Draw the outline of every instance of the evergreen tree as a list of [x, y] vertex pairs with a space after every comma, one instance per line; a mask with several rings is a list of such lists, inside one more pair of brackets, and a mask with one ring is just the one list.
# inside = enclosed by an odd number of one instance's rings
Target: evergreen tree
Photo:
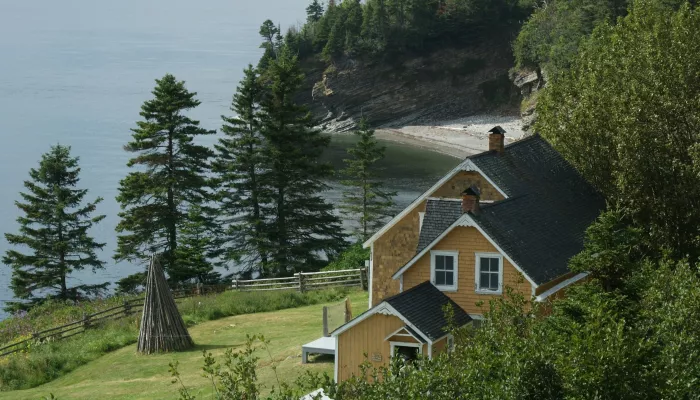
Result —
[[257, 72], [250, 65], [244, 72], [244, 76], [233, 98], [231, 109], [237, 117], [223, 117], [224, 123], [222, 130], [225, 136], [215, 145], [217, 156], [213, 164], [213, 170], [217, 175], [220, 224], [224, 227], [218, 236], [220, 257], [226, 264], [234, 262], [247, 271], [259, 270], [259, 266], [267, 263], [265, 244], [264, 224], [261, 213], [261, 195], [262, 187], [259, 174], [264, 167], [261, 152], [263, 140], [260, 134], [259, 104], [262, 93], [262, 88], [258, 81]]
[[260, 28], [259, 33], [263, 39], [263, 43], [259, 46], [265, 51], [258, 64], [258, 69], [265, 70], [271, 61], [276, 58], [281, 40], [281, 36], [280, 30], [274, 23], [274, 22], [268, 19], [269, 20], [264, 21]]
[[162, 263], [167, 273], [173, 276], [185, 276], [187, 271], [177, 271], [175, 252], [178, 242], [178, 233], [187, 219], [189, 206], [202, 205], [207, 197], [206, 189], [209, 183], [205, 175], [208, 168], [208, 158], [212, 156], [212, 151], [193, 142], [196, 137], [215, 133], [199, 127], [199, 122], [186, 117], [183, 113], [198, 106], [200, 102], [195, 98], [196, 93], [187, 91], [184, 81], [177, 81], [175, 77], [169, 74], [158, 80], [153, 92], [154, 98], [144, 103], [140, 114], [145, 120], [137, 122], [137, 128], [133, 129], [133, 140], [125, 146], [125, 150], [136, 154], [128, 163], [128, 167], [141, 167], [121, 181], [117, 199], [122, 209], [117, 231], [123, 235], [118, 236], [118, 246], [115, 256], [115, 260], [147, 260], [151, 253], [163, 253]]
[[[47, 153], [42, 156], [38, 169], [31, 169], [29, 174], [31, 179], [24, 182], [27, 192], [20, 193], [23, 200], [14, 203], [24, 214], [17, 219], [21, 229], [18, 234], [5, 234], [6, 239], [11, 245], [24, 247], [30, 251], [7, 250], [2, 262], [13, 268], [11, 287], [17, 298], [37, 302], [42, 295], [64, 299], [75, 299], [80, 295], [93, 293], [105, 288], [107, 284], [90, 286], [86, 285], [70, 288], [67, 283], [67, 278], [71, 272], [88, 268], [95, 270], [104, 268], [104, 263], [97, 258], [96, 251], [102, 249], [105, 244], [96, 242], [88, 233], [91, 227], [103, 219], [105, 215], [91, 216], [102, 199], [98, 197], [94, 202], [85, 203], [84, 198], [89, 190], [77, 188], [80, 170], [77, 157], [70, 157], [70, 147], [56, 145]], [[21, 304], [10, 304], [10, 308], [19, 307]]]
[[207, 259], [213, 250], [214, 243], [211, 233], [213, 230], [211, 219], [206, 215], [204, 210], [199, 205], [192, 205], [189, 210], [188, 217], [181, 229], [180, 235], [178, 239], [179, 243], [175, 252], [176, 256], [177, 267], [170, 275], [170, 280], [174, 282], [182, 282], [194, 280], [200, 283], [205, 283], [210, 279], [213, 269], [213, 264]]
[[360, 138], [357, 144], [347, 150], [351, 158], [344, 160], [347, 166], [343, 173], [348, 179], [341, 182], [349, 188], [343, 194], [343, 205], [340, 209], [353, 220], [358, 220], [360, 224], [355, 233], [363, 242], [374, 232], [382, 226], [386, 218], [390, 215], [390, 211], [394, 204], [392, 198], [397, 194], [385, 190], [382, 183], [377, 177], [379, 170], [376, 163], [384, 158], [385, 148], [378, 143], [374, 136], [374, 131], [369, 128], [367, 120], [362, 119], [359, 126], [359, 130], [354, 133]]
[[306, 8], [307, 18], [307, 22], [311, 23], [319, 21], [323, 15], [324, 10], [322, 5], [320, 4], [318, 0], [313, 0], [311, 4]]
[[270, 258], [265, 273], [271, 275], [286, 275], [302, 271], [317, 270], [324, 265], [323, 253], [332, 258], [345, 247], [339, 218], [333, 214], [333, 207], [319, 195], [329, 187], [323, 182], [332, 176], [332, 167], [318, 160], [331, 139], [313, 128], [311, 115], [306, 108], [295, 103], [294, 98], [300, 89], [304, 78], [300, 70], [297, 58], [284, 48], [278, 59], [271, 63], [266, 73], [266, 93], [261, 102], [261, 133], [265, 142], [263, 148], [264, 163], [267, 169], [261, 177], [268, 191], [265, 195], [270, 206], [264, 209], [262, 218], [270, 223], [267, 234], [270, 245]]
[[329, 61], [338, 56], [342, 55], [345, 43], [345, 31], [343, 25], [344, 25], [341, 19], [338, 19], [332, 28], [329, 35], [328, 40], [323, 50], [322, 55], [324, 59]]

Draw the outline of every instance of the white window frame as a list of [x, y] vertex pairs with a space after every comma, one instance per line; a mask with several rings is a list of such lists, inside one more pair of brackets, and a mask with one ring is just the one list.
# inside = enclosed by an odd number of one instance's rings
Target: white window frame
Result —
[[[485, 294], [498, 295], [502, 294], [503, 288], [503, 272], [504, 268], [503, 257], [500, 253], [475, 253], [475, 292], [479, 294]], [[498, 274], [499, 282], [499, 286], [497, 291], [490, 290], [480, 289], [480, 276], [481, 258], [498, 258], [500, 266]]]
[[[439, 289], [439, 290], [447, 292], [456, 292], [458, 289], [458, 278], [459, 262], [458, 264], [459, 256], [459, 251], [448, 251], [432, 250], [430, 258], [431, 270], [431, 283]], [[450, 256], [454, 258], [454, 276], [453, 285], [437, 285], [435, 277], [435, 266], [436, 268], [435, 259], [436, 256]]]
[[391, 341], [390, 343], [391, 347], [391, 351], [390, 354], [393, 359], [395, 353], [395, 349], [397, 346], [402, 347], [411, 347], [418, 348], [418, 352], [419, 356], [423, 354], [422, 352], [423, 350], [423, 344], [421, 343], [401, 342], [397, 342]]

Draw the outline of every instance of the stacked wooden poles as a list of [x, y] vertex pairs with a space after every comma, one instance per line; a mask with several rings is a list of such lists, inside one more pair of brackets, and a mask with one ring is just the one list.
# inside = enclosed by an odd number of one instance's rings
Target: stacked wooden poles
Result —
[[193, 347], [194, 343], [177, 308], [172, 294], [167, 283], [164, 272], [156, 255], [152, 255], [146, 285], [146, 292], [137, 349], [139, 353], [148, 354], [163, 352], [186, 350]]

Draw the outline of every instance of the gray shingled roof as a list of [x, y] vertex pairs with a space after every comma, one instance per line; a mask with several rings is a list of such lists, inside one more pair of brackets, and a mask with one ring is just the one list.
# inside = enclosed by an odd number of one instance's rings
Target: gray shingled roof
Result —
[[461, 201], [438, 199], [427, 199], [426, 211], [420, 232], [419, 241], [417, 248], [417, 253], [419, 253], [457, 220], [457, 219], [463, 215]]
[[468, 313], [447, 296], [428, 281], [425, 282], [392, 297], [383, 300], [388, 303], [410, 322], [415, 327], [432, 341], [436, 340], [446, 335], [446, 329], [449, 325], [445, 316], [444, 307], [450, 303], [454, 311], [454, 323], [456, 327], [460, 327], [468, 323], [473, 320]]
[[[486, 152], [468, 158], [501, 189], [507, 194], [508, 199], [488, 205], [482, 205], [481, 210], [473, 219], [524, 272], [538, 285], [545, 283], [568, 272], [568, 260], [583, 249], [583, 239], [586, 228], [593, 222], [605, 207], [604, 200], [563, 157], [537, 134], [507, 146], [502, 154]], [[420, 253], [462, 215], [460, 201], [429, 199], [416, 253]]]
[[563, 157], [537, 134], [506, 147], [502, 155], [490, 152], [469, 157], [492, 181], [508, 195], [509, 199], [482, 207], [481, 212], [473, 217], [482, 229], [538, 284], [543, 284], [568, 272], [568, 260], [583, 249], [583, 239], [586, 228], [595, 220], [605, 206], [604, 200]]

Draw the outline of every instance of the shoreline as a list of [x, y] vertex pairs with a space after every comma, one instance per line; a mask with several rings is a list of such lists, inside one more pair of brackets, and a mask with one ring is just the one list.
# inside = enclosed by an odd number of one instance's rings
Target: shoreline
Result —
[[456, 158], [462, 158], [488, 150], [488, 131], [498, 124], [506, 130], [506, 144], [521, 139], [524, 135], [522, 128], [522, 118], [514, 116], [480, 115], [460, 119], [441, 122], [431, 125], [412, 125], [395, 128], [377, 128], [375, 134], [378, 139], [401, 143], [423, 148]]

